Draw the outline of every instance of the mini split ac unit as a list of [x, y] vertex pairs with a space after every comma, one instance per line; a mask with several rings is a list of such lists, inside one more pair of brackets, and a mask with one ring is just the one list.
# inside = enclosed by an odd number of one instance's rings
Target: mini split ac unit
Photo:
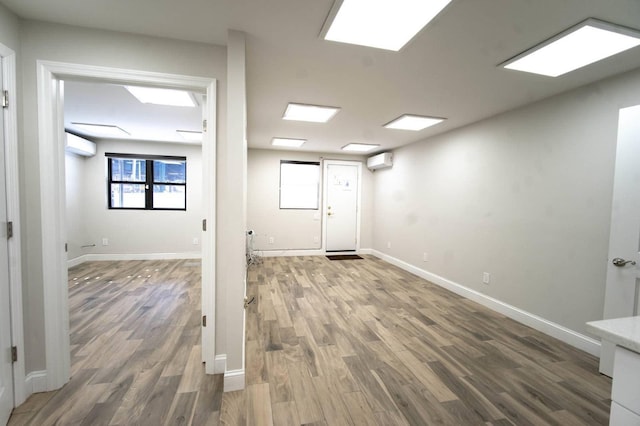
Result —
[[65, 148], [67, 152], [71, 152], [82, 156], [91, 157], [96, 155], [96, 144], [93, 142], [75, 135], [69, 133], [65, 133], [66, 139], [65, 144]]
[[392, 167], [392, 153], [390, 152], [383, 153], [367, 158], [367, 168], [373, 171], [379, 169]]

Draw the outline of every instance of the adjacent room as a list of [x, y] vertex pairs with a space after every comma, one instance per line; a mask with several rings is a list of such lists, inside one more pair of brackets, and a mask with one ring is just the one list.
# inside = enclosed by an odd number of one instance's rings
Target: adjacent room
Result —
[[508, 2], [315, 0], [141, 2], [0, 0], [0, 61], [3, 99], [0, 205], [8, 243], [1, 250], [0, 347], [7, 356], [0, 367], [0, 424], [387, 425], [503, 425], [636, 424], [640, 422], [640, 244], [640, 3], [626, 0], [512, 1]]

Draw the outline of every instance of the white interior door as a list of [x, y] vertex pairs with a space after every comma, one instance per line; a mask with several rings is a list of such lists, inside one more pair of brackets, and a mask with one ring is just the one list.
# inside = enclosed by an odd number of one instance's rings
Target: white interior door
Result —
[[[619, 121], [610, 234], [604, 313], [604, 319], [634, 316], [640, 314], [639, 309], [640, 235], [640, 105], [620, 110]], [[613, 374], [613, 363], [614, 345], [603, 340], [600, 361], [600, 372], [609, 376]]]
[[[0, 114], [0, 424], [6, 424], [13, 408], [13, 377], [11, 353], [11, 327], [8, 249], [7, 220], [5, 159], [3, 114]], [[0, 83], [2, 80], [1, 71], [2, 67], [0, 62]], [[0, 93], [2, 88], [0, 84]]]
[[357, 251], [358, 241], [360, 185], [361, 163], [340, 161], [325, 161], [325, 168], [324, 172], [325, 178], [325, 198], [324, 202], [325, 212], [325, 250], [328, 252]]

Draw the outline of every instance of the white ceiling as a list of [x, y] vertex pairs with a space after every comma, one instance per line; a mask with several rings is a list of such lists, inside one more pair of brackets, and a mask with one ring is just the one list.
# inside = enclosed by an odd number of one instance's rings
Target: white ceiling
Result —
[[[497, 65], [540, 42], [589, 17], [636, 28], [640, 27], [640, 0], [455, 0], [402, 51], [394, 52], [324, 41], [318, 36], [334, 0], [147, 0], [125, 1], [91, 0], [0, 0], [20, 17], [83, 26], [225, 45], [227, 29], [241, 30], [247, 33], [248, 138], [250, 147], [268, 148], [273, 137], [305, 138], [309, 140], [302, 150], [336, 152], [345, 144], [355, 142], [381, 144], [381, 150], [404, 145], [640, 66], [640, 47], [557, 78], [551, 78], [501, 69]], [[280, 119], [288, 101], [338, 106], [343, 109], [327, 124], [289, 122]], [[404, 113], [448, 117], [446, 122], [419, 132], [384, 129], [382, 125]]]

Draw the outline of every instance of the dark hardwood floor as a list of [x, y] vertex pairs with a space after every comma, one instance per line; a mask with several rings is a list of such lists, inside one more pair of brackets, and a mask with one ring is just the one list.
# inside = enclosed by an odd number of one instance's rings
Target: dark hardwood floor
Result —
[[91, 262], [70, 270], [70, 310], [73, 376], [71, 382], [57, 392], [36, 394], [15, 410], [9, 425], [87, 424], [136, 425], [188, 424], [199, 425], [480, 425], [605, 425], [609, 416], [611, 380], [599, 374], [595, 358], [375, 258], [367, 255], [363, 260], [330, 261], [324, 257], [267, 258], [248, 270], [248, 295], [257, 298], [247, 309], [246, 334], [246, 390], [222, 394], [222, 377], [205, 375], [200, 359], [200, 265], [198, 261]]

